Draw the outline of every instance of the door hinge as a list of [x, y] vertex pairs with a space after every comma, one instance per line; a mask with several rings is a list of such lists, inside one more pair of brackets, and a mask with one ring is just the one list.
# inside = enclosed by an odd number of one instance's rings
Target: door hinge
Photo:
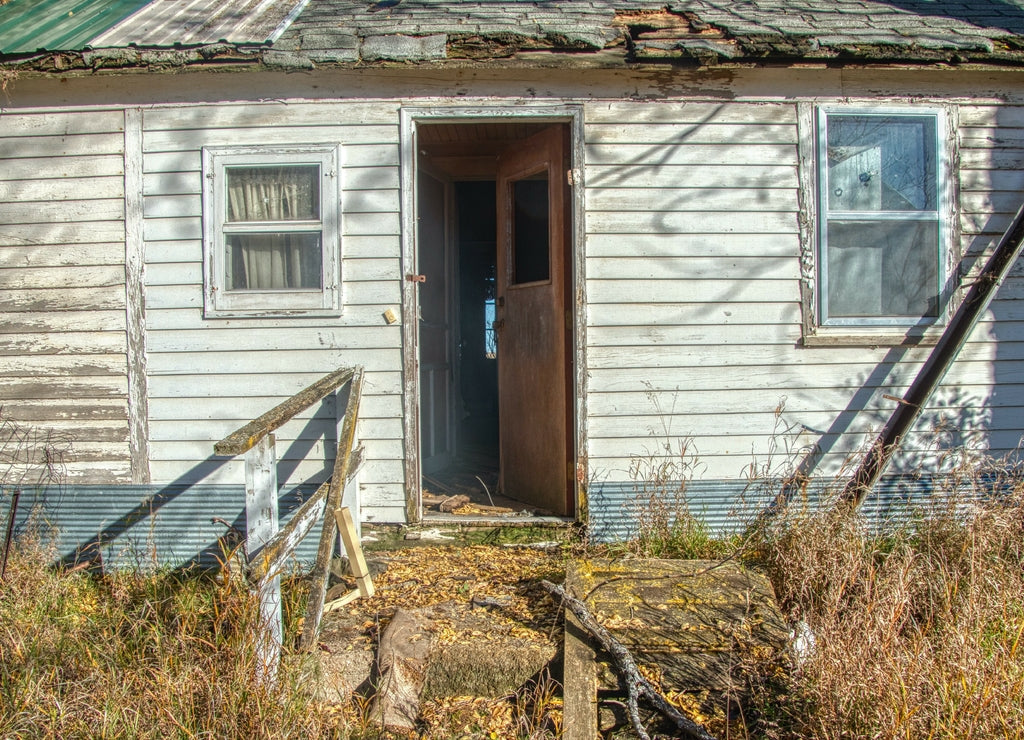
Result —
[[404, 277], [408, 282], [419, 283], [425, 283], [427, 278], [426, 279], [426, 275], [420, 274], [408, 274]]
[[566, 176], [567, 184], [571, 187], [575, 185], [575, 178], [573, 169], [568, 169], [566, 172]]

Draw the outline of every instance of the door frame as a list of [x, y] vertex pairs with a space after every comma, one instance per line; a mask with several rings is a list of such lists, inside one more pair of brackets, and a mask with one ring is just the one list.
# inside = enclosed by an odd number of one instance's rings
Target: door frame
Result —
[[403, 450], [407, 523], [419, 523], [422, 519], [422, 477], [420, 447], [420, 406], [417, 284], [406, 278], [416, 274], [417, 202], [417, 127], [419, 123], [494, 123], [523, 121], [569, 125], [572, 181], [570, 189], [570, 210], [571, 287], [574, 312], [568, 361], [572, 363], [572, 385], [571, 389], [573, 457], [576, 471], [573, 495], [576, 520], [585, 516], [584, 485], [587, 479], [586, 454], [586, 347], [584, 217], [584, 151], [583, 106], [578, 104], [548, 105], [515, 98], [502, 105], [464, 105], [449, 106], [440, 101], [435, 105], [401, 107], [400, 115], [401, 259], [403, 403]]

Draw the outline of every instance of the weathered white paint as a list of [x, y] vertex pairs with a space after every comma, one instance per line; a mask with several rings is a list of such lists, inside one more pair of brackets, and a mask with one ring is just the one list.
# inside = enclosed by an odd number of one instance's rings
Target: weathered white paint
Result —
[[[362, 364], [368, 371], [359, 435], [368, 453], [360, 481], [364, 520], [404, 519], [409, 427], [401, 423], [416, 403], [402, 392], [402, 332], [384, 324], [381, 314], [402, 304], [402, 212], [399, 132], [403, 90], [425, 109], [494, 110], [582, 104], [577, 162], [578, 314], [578, 431], [591, 473], [624, 479], [631, 454], [644, 454], [663, 432], [693, 436], [709, 462], [704, 476], [737, 478], [753, 455], [767, 455], [779, 402], [795, 447], [828, 444], [826, 472], [882, 422], [892, 403], [882, 395], [898, 393], [929, 350], [923, 347], [802, 346], [798, 104], [887, 97], [894, 103], [958, 104], [960, 250], [977, 256], [992, 246], [1016, 209], [1024, 182], [1024, 90], [1012, 74], [962, 70], [734, 70], [710, 87], [698, 71], [681, 70], [670, 80], [643, 72], [490, 72], [428, 71], [411, 81], [403, 71], [324, 72], [320, 89], [293, 75], [233, 75], [232, 103], [217, 103], [226, 94], [223, 76], [163, 77], [163, 99], [139, 80], [124, 80], [116, 98], [161, 103], [141, 111], [141, 160], [124, 158], [124, 109], [6, 113], [0, 140], [0, 205], [10, 205], [0, 226], [0, 317], [8, 327], [0, 352], [0, 373], [24, 396], [14, 413], [71, 427], [77, 419], [91, 435], [78, 475], [94, 475], [127, 429], [126, 330], [125, 268], [116, 251], [131, 242], [136, 209], [118, 189], [122, 176], [138, 186], [145, 271], [145, 357], [153, 481], [242, 482], [239, 465], [208, 460], [210, 443], [340, 364]], [[338, 319], [202, 319], [201, 145], [336, 143], [344, 152], [342, 204], [343, 312]], [[922, 421], [911, 447], [927, 449], [927, 425], [945, 420], [990, 428], [989, 445], [1008, 448], [1024, 402], [1024, 281], [1019, 270], [1003, 289]], [[327, 412], [281, 431], [279, 449], [294, 481], [316, 472], [330, 456]], [[113, 94], [101, 80], [78, 80], [81, 96], [101, 103]], [[50, 82], [30, 86], [29, 103], [58, 100]], [[461, 85], [481, 98], [445, 97]], [[636, 92], [662, 100], [642, 102], [626, 98]], [[111, 480], [130, 473], [112, 463]], [[278, 90], [292, 99], [266, 103]], [[73, 404], [53, 398], [57, 392], [74, 396]], [[539, 99], [523, 100], [530, 85]]]
[[5, 112], [0, 123], [0, 297], [0, 375], [0, 402], [4, 416], [35, 427], [46, 428], [71, 443], [72, 451], [66, 462], [69, 482], [129, 481], [128, 442], [124, 243], [123, 112], [114, 110], [89, 112], [56, 111], [32, 114]]

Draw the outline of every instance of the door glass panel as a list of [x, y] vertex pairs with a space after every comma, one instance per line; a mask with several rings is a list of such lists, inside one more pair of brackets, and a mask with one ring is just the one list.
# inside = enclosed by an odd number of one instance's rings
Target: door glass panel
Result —
[[549, 280], [550, 276], [549, 255], [549, 217], [548, 174], [546, 170], [512, 183], [513, 242], [512, 283], [517, 284]]

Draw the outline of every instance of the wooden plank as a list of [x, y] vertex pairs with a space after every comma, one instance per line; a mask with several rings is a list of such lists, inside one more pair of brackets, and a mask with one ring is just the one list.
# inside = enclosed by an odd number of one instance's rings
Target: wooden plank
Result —
[[[565, 609], [563, 682], [564, 728], [563, 740], [592, 740], [599, 736], [596, 654], [590, 644], [589, 635], [572, 612]], [[566, 574], [565, 588], [572, 593], [585, 593], [580, 585], [577, 568], [571, 567]]]
[[[836, 411], [847, 408], [855, 391], [848, 388], [819, 387], [779, 389], [777, 393], [746, 389], [720, 389], [712, 393], [705, 389], [676, 389], [664, 392], [642, 392], [592, 393], [588, 399], [588, 409], [591, 418], [601, 417], [672, 416], [684, 413], [691, 414], [762, 412], [774, 410], [784, 399], [786, 410], [792, 415], [808, 411], [819, 412]], [[864, 397], [856, 399], [858, 408], [893, 410], [897, 403], [884, 396], [901, 395], [901, 387], [889, 385], [864, 389]], [[991, 389], [989, 385], [961, 386], [960, 391], [968, 400], [973, 395], [979, 408], [983, 407]], [[1015, 384], [1000, 389], [1011, 397], [1018, 397], [1024, 390]]]
[[604, 164], [611, 165], [616, 164], [637, 167], [644, 165], [655, 168], [665, 165], [711, 166], [718, 165], [728, 165], [767, 166], [780, 165], [797, 166], [796, 145], [745, 144], [715, 143], [694, 145], [590, 144], [586, 147], [586, 162], [593, 165]]
[[[239, 128], [226, 129], [198, 128], [164, 131], [147, 130], [144, 143], [146, 153], [192, 150], [206, 146], [221, 146], [225, 145], [250, 146], [278, 145], [291, 146], [337, 141], [347, 145], [356, 144], [395, 145], [398, 138], [397, 120], [394, 125], [358, 125], [295, 126]], [[0, 153], [4, 152], [2, 139], [0, 140]]]
[[[903, 386], [908, 385], [920, 366], [920, 361], [895, 364], [874, 364], [861, 362], [841, 365], [817, 365], [803, 364], [736, 366], [704, 366], [681, 369], [621, 368], [602, 369], [591, 368], [590, 392], [596, 393], [632, 390], [673, 390], [683, 384], [688, 388], [727, 389], [776, 389], [781, 392], [788, 388], [818, 387], [824, 383], [848, 388], [862, 385], [867, 378]], [[957, 364], [950, 376], [957, 384], [986, 387], [991, 385], [1024, 382], [1024, 360], [1008, 360], [996, 362], [966, 360]]]
[[34, 267], [38, 268], [103, 265], [115, 265], [122, 264], [124, 259], [124, 244], [111, 242], [104, 244], [71, 244], [38, 246], [34, 245], [0, 245], [0, 268]]
[[[394, 259], [381, 259], [377, 258], [363, 259], [350, 258], [344, 260], [342, 271], [343, 279], [348, 282], [383, 281], [392, 280], [397, 281], [401, 279], [398, 262]], [[203, 266], [201, 262], [159, 262], [148, 265], [147, 276], [147, 285], [155, 286], [168, 285], [198, 285], [202, 284]]]
[[289, 558], [293, 556], [294, 550], [310, 531], [323, 513], [323, 503], [330, 486], [330, 479], [319, 485], [317, 490], [292, 516], [288, 523], [270, 538], [257, 558], [250, 563], [249, 578], [260, 580], [273, 573], [280, 573]]
[[[168, 307], [151, 299], [147, 301], [147, 325], [154, 331], [184, 329], [197, 329], [210, 326], [210, 322], [200, 318], [194, 307], [173, 305]], [[239, 330], [258, 330], [263, 328], [278, 329], [290, 327], [298, 331], [323, 328], [325, 321], [322, 317], [297, 317], [275, 317], [231, 318], [217, 321], [217, 327]], [[333, 324], [351, 328], [364, 327], [383, 329], [388, 328], [380, 305], [346, 305], [343, 319], [328, 319]], [[154, 288], [159, 290], [161, 298], [174, 296], [175, 292], [172, 286], [149, 286], [147, 294]], [[311, 349], [322, 357], [325, 353], [322, 348]]]
[[[689, 347], [684, 354], [669, 347], [654, 347], [637, 342], [620, 346], [592, 347], [588, 349], [588, 363], [591, 368], [658, 368], [731, 367], [740, 368], [791, 364], [828, 366], [869, 362], [883, 363], [892, 349], [887, 347], [841, 346], [817, 348], [777, 345], [744, 345]], [[969, 344], [964, 355], [983, 361], [994, 359], [997, 350], [987, 339]], [[928, 347], [901, 349], [900, 359], [907, 361], [924, 361]], [[1024, 347], [1019, 341], [1005, 344], [1000, 343], [1000, 352], [1009, 357], [1020, 357]]]
[[0, 180], [18, 180], [66, 178], [70, 179], [99, 177], [118, 176], [123, 174], [123, 156], [119, 155], [98, 154], [90, 155], [51, 157], [28, 157], [4, 160], [0, 176]]
[[668, 212], [718, 211], [750, 212], [752, 204], [759, 204], [763, 209], [778, 212], [796, 212], [798, 208], [795, 188], [768, 188], [760, 189], [736, 187], [732, 188], [677, 187], [669, 188], [639, 188], [606, 186], [596, 189], [587, 189], [586, 199], [588, 209], [592, 211]]
[[679, 347], [693, 345], [762, 345], [783, 344], [796, 345], [801, 339], [800, 325], [788, 324], [764, 325], [759, 331], [753, 332], [747, 327], [740, 325], [724, 325], [715, 327], [701, 326], [663, 326], [621, 327], [611, 326], [591, 327], [588, 332], [588, 340], [591, 347], [645, 344]]
[[723, 123], [711, 120], [689, 123], [634, 122], [622, 123], [588, 123], [585, 127], [585, 137], [587, 144], [622, 144], [626, 145], [647, 144], [677, 145], [739, 143], [772, 144], [796, 144], [796, 129], [795, 122], [783, 124], [754, 122], [742, 123]]
[[5, 210], [10, 203], [23, 202], [61, 201], [123, 197], [123, 178], [115, 175], [110, 177], [54, 178], [44, 179], [0, 180], [0, 202]]
[[94, 265], [75, 268], [67, 267], [59, 267], [43, 269], [33, 268], [6, 268], [2, 270], [3, 283], [6, 290], [22, 290], [64, 288], [100, 288], [124, 285], [125, 276], [123, 265]]
[[[287, 398], [292, 388], [305, 386], [322, 377], [320, 373], [304, 373], [284, 372], [272, 374], [260, 375], [252, 373], [209, 375], [201, 377], [186, 373], [153, 375], [150, 380], [151, 393], [155, 397], [246, 397], [252, 395], [273, 396]], [[396, 395], [401, 392], [401, 375], [396, 369], [386, 373], [374, 373], [366, 378], [364, 392], [367, 397]], [[309, 407], [327, 395], [328, 391], [301, 408]]]
[[41, 379], [31, 378], [6, 378], [0, 389], [0, 398], [9, 400], [18, 399], [49, 399], [58, 395], [69, 399], [124, 398], [127, 393], [127, 382], [124, 376], [87, 376], [82, 378], [70, 377]]
[[347, 100], [343, 101], [289, 102], [268, 101], [254, 102], [248, 101], [244, 104], [220, 103], [213, 105], [196, 105], [153, 108], [145, 111], [145, 127], [148, 132], [163, 130], [189, 130], [197, 128], [221, 129], [309, 126], [344, 126], [348, 129], [364, 125], [394, 124], [398, 114], [399, 105], [397, 101], [370, 101]]
[[795, 123], [795, 106], [791, 103], [680, 101], [645, 101], [639, 104], [635, 101], [587, 101], [584, 106], [587, 125], [605, 123], [640, 124], [707, 123]]
[[687, 165], [642, 166], [634, 167], [628, 164], [597, 165], [588, 163], [584, 169], [584, 181], [588, 189], [625, 187], [646, 188], [670, 188], [674, 187], [697, 188], [797, 188], [797, 174], [795, 165], [772, 165], [750, 166], [742, 164], [726, 165], [712, 165], [696, 167]]
[[797, 231], [782, 234], [760, 234], [755, 240], [744, 234], [717, 234], [713, 233], [671, 234], [646, 233], [628, 235], [587, 233], [587, 259], [594, 257], [639, 257], [654, 256], [687, 258], [695, 256], [714, 257], [788, 257], [799, 258], [800, 251]]
[[0, 312], [0, 323], [7, 333], [86, 331], [112, 331], [125, 329], [125, 313], [117, 311], [95, 311], [88, 311], [20, 312]]
[[214, 445], [214, 452], [218, 455], [237, 455], [251, 448], [261, 439], [281, 426], [302, 410], [317, 402], [345, 383], [358, 376], [361, 384], [362, 374], [361, 369], [341, 368], [315, 382], [290, 398], [251, 422], [243, 426]]
[[363, 598], [369, 598], [374, 595], [375, 590], [371, 575], [366, 562], [353, 519], [351, 511], [348, 507], [340, 507], [333, 512], [337, 527], [341, 537], [348, 559], [351, 572], [356, 581], [358, 593]]
[[123, 221], [96, 221], [85, 223], [22, 224], [0, 223], [0, 242], [16, 245], [73, 244], [106, 243], [114, 241], [123, 241], [124, 237]]
[[[247, 560], [251, 563], [257, 558], [260, 550], [278, 531], [278, 485], [274, 435], [268, 434], [257, 440], [245, 456], [246, 524], [246, 536], [245, 545]], [[259, 638], [257, 642], [257, 680], [266, 683], [274, 683], [279, 662], [283, 634], [281, 608], [280, 573], [274, 573], [268, 578], [260, 579], [256, 587], [260, 606]]]
[[962, 192], [978, 191], [982, 192], [993, 191], [1017, 191], [1024, 190], [1024, 171], [1015, 170], [961, 169], [959, 175]]
[[[297, 366], [306, 367], [318, 374], [325, 374], [350, 357], [352, 364], [360, 364], [368, 373], [387, 372], [400, 372], [398, 347], [387, 350], [355, 350], [313, 349], [308, 345], [280, 350], [269, 348], [258, 351], [243, 348], [214, 353], [199, 351], [191, 352], [151, 353], [149, 361], [152, 375], [180, 374], [188, 370], [195, 376], [227, 371], [243, 373], [248, 364], [259, 366], [266, 362], [269, 372], [289, 372]], [[292, 353], [296, 353], [294, 362], [288, 362]]]
[[102, 354], [114, 352], [124, 352], [125, 337], [123, 332], [90, 331], [92, 332], [68, 332], [56, 334], [33, 334], [27, 333], [7, 335], [0, 334], [0, 355], [7, 356], [13, 355], [58, 354]]
[[[20, 289], [6, 289], [0, 292], [0, 311], [9, 312], [45, 312], [66, 310], [72, 306], [82, 310], [93, 310], [100, 311], [124, 308], [125, 298], [124, 291], [120, 283], [100, 288], [90, 287], [77, 288], [73, 287]], [[7, 271], [2, 271], [0, 276], [5, 276]]]
[[142, 171], [142, 109], [132, 107], [124, 112], [126, 166], [124, 180], [125, 204], [125, 320], [131, 462], [133, 484], [150, 483], [148, 430], [149, 422], [148, 407], [146, 351], [146, 324], [144, 282], [145, 248], [143, 240]]
[[240, 332], [232, 329], [211, 328], [207, 330], [151, 332], [148, 337], [148, 346], [151, 353], [162, 352], [215, 352], [226, 351], [288, 349], [306, 349], [319, 346], [326, 349], [341, 350], [355, 349], [384, 350], [395, 349], [400, 346], [400, 331], [395, 327], [341, 327], [336, 329], [312, 329], [288, 332], [286, 328], [269, 329], [262, 333], [255, 331]]
[[0, 130], [0, 138], [19, 137], [29, 136], [33, 137], [52, 136], [64, 137], [83, 134], [108, 133], [117, 133], [123, 129], [123, 118], [120, 110], [98, 111], [74, 111], [19, 114], [8, 109], [4, 111], [3, 126]]
[[72, 423], [94, 421], [127, 420], [127, 402], [124, 398], [108, 399], [90, 399], [89, 405], [70, 404], [64, 399], [47, 398], [38, 400], [20, 400], [16, 403], [10, 403], [4, 406], [4, 415], [15, 420], [27, 422], [49, 422], [57, 425], [65, 421]]
[[588, 211], [586, 219], [587, 230], [591, 233], [610, 233], [626, 235], [650, 233], [683, 234], [708, 233], [713, 230], [728, 234], [733, 233], [755, 234], [776, 233], [796, 233], [798, 228], [797, 213], [768, 211], [762, 212], [658, 212], [641, 215], [633, 212]]
[[[340, 507], [344, 489], [348, 478], [362, 391], [363, 372], [361, 368], [356, 368], [351, 380], [342, 430], [339, 437], [331, 488], [326, 499], [326, 511], [331, 512]], [[334, 549], [335, 533], [335, 524], [325, 515], [325, 525], [322, 531], [316, 559], [311, 574], [310, 595], [302, 634], [299, 640], [299, 649], [308, 650], [315, 645], [319, 630], [326, 590], [330, 559]]]
[[123, 375], [125, 370], [125, 359], [123, 355], [115, 353], [76, 356], [64, 355], [40, 355], [25, 357], [0, 357], [0, 377], [60, 377], [75, 376], [79, 377], [92, 376], [116, 376]]
[[[671, 280], [687, 281], [720, 280], [750, 281], [761, 280], [780, 280], [797, 281], [800, 277], [800, 263], [793, 255], [779, 258], [763, 257], [741, 257], [719, 258], [692, 257], [685, 259], [674, 257], [616, 257], [608, 258], [594, 257], [587, 260], [588, 280], [648, 280], [652, 281]], [[693, 283], [687, 292], [703, 291], [702, 283]], [[653, 283], [648, 290], [662, 291], [661, 284]], [[737, 289], [735, 299], [742, 300], [742, 291]], [[676, 300], [684, 296], [676, 294]], [[788, 298], [782, 293], [780, 299]]]
[[725, 301], [720, 303], [622, 304], [589, 303], [587, 313], [587, 327], [614, 326], [645, 326], [655, 323], [666, 325], [737, 325], [758, 326], [764, 324], [790, 324], [799, 323], [801, 318], [800, 308], [796, 301], [769, 303], [762, 302], [752, 303], [741, 302], [733, 303]]
[[349, 214], [342, 212], [342, 231], [344, 236], [354, 235], [373, 236], [392, 236], [401, 234], [399, 214], [396, 208], [395, 212], [362, 214], [358, 213]]
[[77, 223], [124, 219], [124, 207], [122, 199], [106, 199], [28, 202], [4, 203], [3, 208], [5, 221], [10, 224], [36, 224]]
[[[705, 302], [712, 304], [721, 304], [730, 300], [752, 303], [763, 303], [776, 301], [781, 297], [791, 297], [794, 302], [799, 294], [798, 280], [752, 280], [741, 283], [731, 280], [718, 280], [706, 279], [698, 281], [682, 279], [657, 281], [645, 280], [603, 280], [586, 280], [588, 302], [592, 304], [636, 304], [639, 296], [643, 297], [644, 303], [650, 305]], [[594, 344], [588, 337], [588, 344]], [[633, 341], [633, 345], [643, 343]]]
[[116, 154], [123, 154], [123, 135], [118, 133], [104, 133], [41, 137], [31, 136], [0, 137], [0, 160], [32, 157], [47, 158], [70, 156]]

